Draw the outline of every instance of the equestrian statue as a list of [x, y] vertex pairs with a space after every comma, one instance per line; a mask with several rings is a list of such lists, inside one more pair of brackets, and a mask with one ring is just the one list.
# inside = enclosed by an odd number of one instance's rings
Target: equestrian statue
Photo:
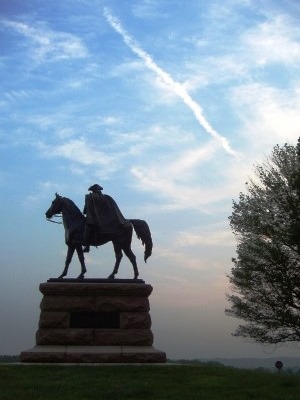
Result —
[[131, 248], [133, 229], [144, 246], [144, 262], [151, 256], [153, 246], [151, 234], [149, 227], [146, 221], [138, 219], [125, 219], [118, 206], [112, 197], [102, 193], [103, 188], [100, 185], [96, 184], [87, 189], [91, 192], [85, 196], [85, 204], [83, 214], [73, 201], [67, 197], [63, 197], [56, 193], [51, 205], [45, 214], [47, 219], [54, 222], [51, 218], [61, 214], [65, 232], [65, 242], [68, 247], [64, 270], [58, 279], [61, 279], [67, 275], [69, 266], [72, 260], [73, 255], [76, 250], [81, 266], [81, 272], [77, 279], [83, 279], [87, 270], [85, 265], [84, 252], [88, 252], [91, 246], [99, 246], [109, 242], [113, 244], [116, 260], [113, 270], [107, 279], [114, 279], [118, 271], [121, 260], [124, 252], [132, 264], [134, 272], [134, 279], [138, 279], [139, 273], [135, 256]]

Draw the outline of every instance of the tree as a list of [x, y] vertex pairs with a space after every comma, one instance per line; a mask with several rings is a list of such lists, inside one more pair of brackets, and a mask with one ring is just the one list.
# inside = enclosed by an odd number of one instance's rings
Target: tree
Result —
[[232, 293], [226, 295], [232, 307], [225, 310], [226, 314], [245, 320], [245, 325], [239, 325], [234, 335], [253, 339], [257, 342], [266, 343], [276, 343], [300, 340], [300, 137], [296, 146], [286, 144], [282, 147], [276, 145], [273, 149], [271, 156], [261, 165], [255, 166], [255, 178], [246, 183], [246, 194], [240, 193], [238, 202], [233, 201], [233, 212], [229, 218], [231, 228], [237, 239], [236, 258], [232, 259], [234, 265], [228, 278], [232, 286]]

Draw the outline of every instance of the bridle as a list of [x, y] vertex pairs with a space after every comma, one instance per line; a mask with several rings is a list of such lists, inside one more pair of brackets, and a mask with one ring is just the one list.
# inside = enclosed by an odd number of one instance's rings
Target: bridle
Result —
[[[53, 221], [51, 218], [62, 218], [62, 212], [60, 212], [57, 214], [53, 213], [52, 217], [48, 218], [46, 216], [46, 219], [50, 222], [58, 224], [62, 224], [62, 222]], [[56, 200], [58, 199], [62, 199], [62, 197], [57, 194], [59, 193], [55, 193], [56, 199]], [[52, 207], [53, 205], [55, 201], [55, 199], [52, 203]]]
[[50, 218], [46, 218], [47, 220], [47, 221], [58, 224], [62, 224], [62, 222], [53, 221], [51, 218], [58, 218], [62, 218], [62, 215], [59, 215], [55, 214]]

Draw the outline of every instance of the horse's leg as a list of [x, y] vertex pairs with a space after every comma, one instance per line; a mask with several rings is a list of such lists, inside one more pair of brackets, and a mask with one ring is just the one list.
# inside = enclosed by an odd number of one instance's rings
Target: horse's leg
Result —
[[133, 267], [134, 273], [134, 279], [137, 279], [139, 275], [139, 272], [137, 267], [136, 258], [135, 254], [132, 252], [131, 247], [133, 228], [132, 224], [131, 223], [128, 227], [125, 228], [123, 236], [119, 244], [121, 248], [130, 261]]
[[61, 279], [67, 275], [68, 269], [72, 259], [75, 249], [75, 247], [70, 245], [68, 245], [68, 249], [66, 258], [65, 263], [65, 267], [62, 273], [58, 278], [59, 279]]
[[116, 273], [117, 275], [119, 267], [119, 266], [123, 256], [122, 251], [122, 250], [119, 244], [115, 242], [112, 242], [113, 244], [116, 260], [115, 265], [113, 271], [109, 276], [108, 279], [114, 279]]
[[84, 252], [81, 244], [75, 246], [76, 248], [77, 253], [79, 261], [80, 261], [81, 267], [81, 272], [77, 279], [83, 279], [85, 274], [87, 270], [85, 264], [84, 256]]
[[139, 273], [136, 261], [136, 257], [132, 251], [130, 246], [125, 248], [123, 247], [122, 249], [132, 264], [134, 272], [134, 279], [137, 279], [139, 275]]

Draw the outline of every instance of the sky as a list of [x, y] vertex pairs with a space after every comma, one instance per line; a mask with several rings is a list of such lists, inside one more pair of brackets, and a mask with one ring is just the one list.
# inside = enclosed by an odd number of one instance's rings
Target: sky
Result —
[[[63, 226], [49, 223], [44, 216], [56, 193], [71, 199], [83, 210], [85, 193], [96, 182], [104, 188], [103, 192], [113, 197], [126, 217], [146, 220], [150, 227], [154, 244], [152, 257], [144, 265], [142, 244], [134, 237], [133, 250], [137, 257], [141, 279], [153, 286], [150, 304], [155, 347], [166, 352], [169, 359], [186, 358], [300, 356], [300, 347], [295, 343], [274, 348], [231, 336], [241, 321], [225, 315], [226, 294], [231, 292], [228, 277], [233, 266], [231, 260], [235, 255], [236, 243], [227, 219], [232, 214], [232, 200], [245, 190], [245, 182], [252, 176], [255, 165], [263, 162], [276, 144], [296, 143], [300, 133], [300, 4], [298, 0], [67, 0], [56, 2], [37, 0], [0, 0], [0, 161], [1, 209], [0, 354], [17, 354], [34, 346], [41, 298], [39, 284], [62, 273], [66, 251]], [[87, 278], [105, 278], [111, 273], [114, 263], [113, 245], [107, 244], [86, 254]], [[118, 278], [130, 278], [134, 275], [129, 261], [123, 257]], [[80, 266], [74, 257], [68, 277], [78, 277]]]

